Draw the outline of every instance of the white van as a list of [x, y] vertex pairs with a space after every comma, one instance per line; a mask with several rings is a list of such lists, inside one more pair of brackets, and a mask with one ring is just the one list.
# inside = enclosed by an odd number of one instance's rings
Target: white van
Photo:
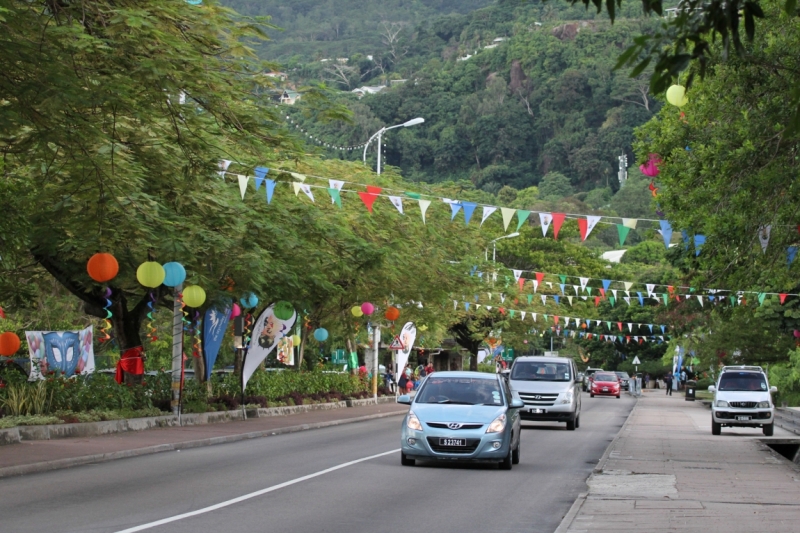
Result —
[[509, 381], [512, 390], [523, 401], [524, 406], [519, 412], [522, 421], [550, 421], [565, 422], [568, 430], [575, 430], [580, 425], [581, 391], [581, 381], [574, 362], [571, 358], [536, 356], [523, 356], [515, 359], [510, 372]]
[[722, 426], [737, 427], [761, 427], [765, 436], [772, 436], [774, 429], [774, 405], [772, 401], [771, 393], [777, 392], [777, 387], [769, 387], [767, 377], [763, 370], [760, 366], [723, 366], [716, 386], [709, 386], [708, 390], [714, 394], [712, 405], [712, 435], [720, 435]]

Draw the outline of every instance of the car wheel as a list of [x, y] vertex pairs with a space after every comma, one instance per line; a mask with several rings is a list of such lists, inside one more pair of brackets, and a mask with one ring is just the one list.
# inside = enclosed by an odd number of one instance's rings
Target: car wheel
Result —
[[592, 393], [590, 393], [590, 397], [593, 398], [594, 398], [595, 395]]
[[516, 447], [512, 452], [512, 464], [519, 464], [520, 460], [520, 448], [521, 444], [519, 441]]
[[621, 397], [619, 394], [615, 397], [618, 399]]
[[578, 428], [580, 427], [580, 417], [578, 414], [575, 419], [575, 427]]
[[712, 435], [720, 435], [721, 433], [721, 424], [719, 423], [714, 422], [712, 418], [712, 425], [711, 423], [712, 429]]
[[763, 429], [763, 434], [766, 436], [773, 436], [774, 432], [774, 423], [771, 424], [765, 425], [764, 425], [762, 429]]
[[513, 461], [512, 460], [512, 454], [513, 454], [512, 450], [509, 450], [508, 454], [499, 464], [499, 468], [502, 470], [511, 470]]
[[576, 420], [574, 419], [572, 420], [568, 420], [566, 423], [566, 429], [569, 431], [574, 431], [576, 427]]
[[407, 456], [401, 452], [401, 465], [404, 466], [413, 466], [415, 465], [415, 461], [416, 460], [407, 458]]

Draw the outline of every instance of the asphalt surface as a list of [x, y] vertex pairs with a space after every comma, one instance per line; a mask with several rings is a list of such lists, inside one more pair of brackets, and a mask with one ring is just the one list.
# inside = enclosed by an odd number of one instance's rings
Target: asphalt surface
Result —
[[491, 465], [426, 464], [402, 468], [399, 456], [399, 417], [122, 460], [0, 480], [0, 532], [86, 532], [111, 533], [143, 531], [158, 533], [199, 532], [262, 533], [291, 531], [337, 533], [406, 532], [419, 529], [440, 533], [489, 532], [553, 532], [580, 492], [586, 491], [586, 479], [630, 413], [634, 399], [592, 398], [584, 394], [580, 429], [568, 433], [562, 423], [525, 423], [523, 427], [521, 461], [509, 473]]

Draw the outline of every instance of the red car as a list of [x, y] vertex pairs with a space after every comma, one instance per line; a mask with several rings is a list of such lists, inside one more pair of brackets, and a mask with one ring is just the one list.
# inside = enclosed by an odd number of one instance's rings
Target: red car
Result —
[[620, 397], [621, 384], [619, 378], [616, 374], [607, 372], [596, 372], [592, 377], [590, 393], [590, 397], [594, 397], [596, 395], [606, 395]]

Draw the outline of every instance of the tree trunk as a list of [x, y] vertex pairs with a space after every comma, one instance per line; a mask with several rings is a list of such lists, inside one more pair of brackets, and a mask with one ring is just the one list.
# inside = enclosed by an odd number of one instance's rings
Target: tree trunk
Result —
[[477, 371], [478, 369], [478, 357], [477, 353], [471, 353], [470, 358], [470, 368], [469, 366], [470, 371]]
[[301, 341], [299, 350], [298, 359], [296, 366], [297, 370], [300, 370], [303, 362], [305, 346], [306, 346], [306, 341], [308, 337], [308, 329], [304, 327], [301, 327]]
[[[112, 304], [110, 308], [112, 315], [109, 320], [112, 325], [113, 338], [117, 341], [121, 354], [127, 350], [139, 346], [143, 346], [141, 334], [142, 320], [147, 316], [142, 311], [147, 309], [147, 296], [131, 310], [128, 310], [127, 299], [122, 292], [112, 287]], [[144, 376], [123, 372], [123, 377], [125, 385], [141, 384]], [[146, 363], [146, 353], [143, 352], [143, 363]]]

